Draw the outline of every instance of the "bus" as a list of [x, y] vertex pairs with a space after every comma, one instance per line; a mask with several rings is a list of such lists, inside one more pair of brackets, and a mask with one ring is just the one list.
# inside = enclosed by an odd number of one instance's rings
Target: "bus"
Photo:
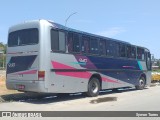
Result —
[[44, 20], [34, 20], [32, 21], [26, 21], [23, 23], [10, 27], [8, 33], [7, 56], [6, 63], [7, 67], [6, 78], [6, 88], [11, 89], [27, 92], [48, 93], [85, 93], [91, 97], [98, 96], [101, 90], [110, 89], [116, 89], [126, 87], [134, 87], [137, 89], [141, 90], [151, 83], [151, 56], [150, 52], [147, 48], [130, 44], [130, 43], [114, 39], [93, 34], [73, 29], [59, 24], [52, 21]]

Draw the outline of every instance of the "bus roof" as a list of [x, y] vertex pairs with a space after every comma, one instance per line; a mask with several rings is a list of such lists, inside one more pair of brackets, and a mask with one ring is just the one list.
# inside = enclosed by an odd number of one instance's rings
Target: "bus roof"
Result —
[[117, 42], [124, 44], [132, 45], [135, 46], [143, 48], [148, 50], [148, 51], [150, 50], [146, 48], [141, 46], [131, 44], [131, 43], [124, 41], [111, 38], [107, 37], [106, 37], [99, 35], [94, 34], [82, 31], [71, 28], [65, 26], [60, 24], [53, 21], [41, 19], [37, 20], [34, 20], [26, 21], [22, 23], [15, 25], [11, 27], [10, 26], [9, 32], [14, 31], [21, 28], [21, 27], [19, 26], [24, 25], [28, 23], [31, 24], [35, 25], [34, 24], [38, 23], [42, 20], [44, 20], [44, 21], [49, 23], [53, 25], [53, 27], [58, 28], [56, 29], [66, 30], [72, 32], [74, 32], [82, 34], [89, 36], [95, 37], [103, 39], [105, 39]]
[[131, 44], [128, 42], [127, 42], [115, 39], [111, 38], [98, 35], [90, 33], [89, 33], [82, 31], [74, 29], [61, 25], [61, 24], [49, 21], [47, 22], [49, 22], [57, 28], [60, 29], [69, 31], [74, 32], [80, 33], [83, 34], [90, 36], [96, 37], [104, 39], [113, 40], [111, 41], [119, 42], [127, 44]]
[[82, 31], [67, 27], [58, 23], [54, 22], [48, 21], [49, 22], [53, 25], [57, 27], [56, 28], [69, 31], [71, 32], [75, 32], [86, 35], [100, 38], [110, 40], [117, 42], [119, 42], [123, 44], [133, 45], [134, 46], [143, 48], [149, 51], [149, 49], [148, 48], [137, 45], [132, 44], [128, 42], [120, 40], [107, 37], [106, 37], [99, 35], [94, 34]]

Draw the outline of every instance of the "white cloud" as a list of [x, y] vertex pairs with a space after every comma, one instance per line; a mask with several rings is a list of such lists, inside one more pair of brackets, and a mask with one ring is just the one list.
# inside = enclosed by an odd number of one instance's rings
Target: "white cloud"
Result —
[[110, 28], [104, 31], [99, 32], [96, 34], [108, 37], [112, 37], [117, 35], [126, 31], [124, 28], [118, 27], [114, 27]]

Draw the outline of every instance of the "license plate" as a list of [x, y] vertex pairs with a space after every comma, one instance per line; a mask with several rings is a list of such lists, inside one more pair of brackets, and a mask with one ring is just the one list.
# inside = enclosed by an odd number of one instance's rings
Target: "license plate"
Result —
[[19, 90], [24, 90], [25, 89], [25, 85], [19, 85], [17, 86]]

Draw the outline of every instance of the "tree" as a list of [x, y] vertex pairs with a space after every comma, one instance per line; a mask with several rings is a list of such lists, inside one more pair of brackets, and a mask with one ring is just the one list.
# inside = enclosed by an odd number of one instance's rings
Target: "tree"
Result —
[[2, 43], [1, 41], [0, 44], [0, 50], [4, 52], [5, 55], [6, 53], [6, 51], [7, 45]]
[[0, 43], [0, 47], [4, 47], [4, 45], [1, 41]]
[[2, 54], [0, 54], [0, 67], [5, 67], [6, 55], [5, 56], [6, 52], [6, 45], [1, 42], [0, 43], [0, 52], [1, 50]]
[[160, 69], [160, 58], [157, 62], [157, 67], [158, 65]]

